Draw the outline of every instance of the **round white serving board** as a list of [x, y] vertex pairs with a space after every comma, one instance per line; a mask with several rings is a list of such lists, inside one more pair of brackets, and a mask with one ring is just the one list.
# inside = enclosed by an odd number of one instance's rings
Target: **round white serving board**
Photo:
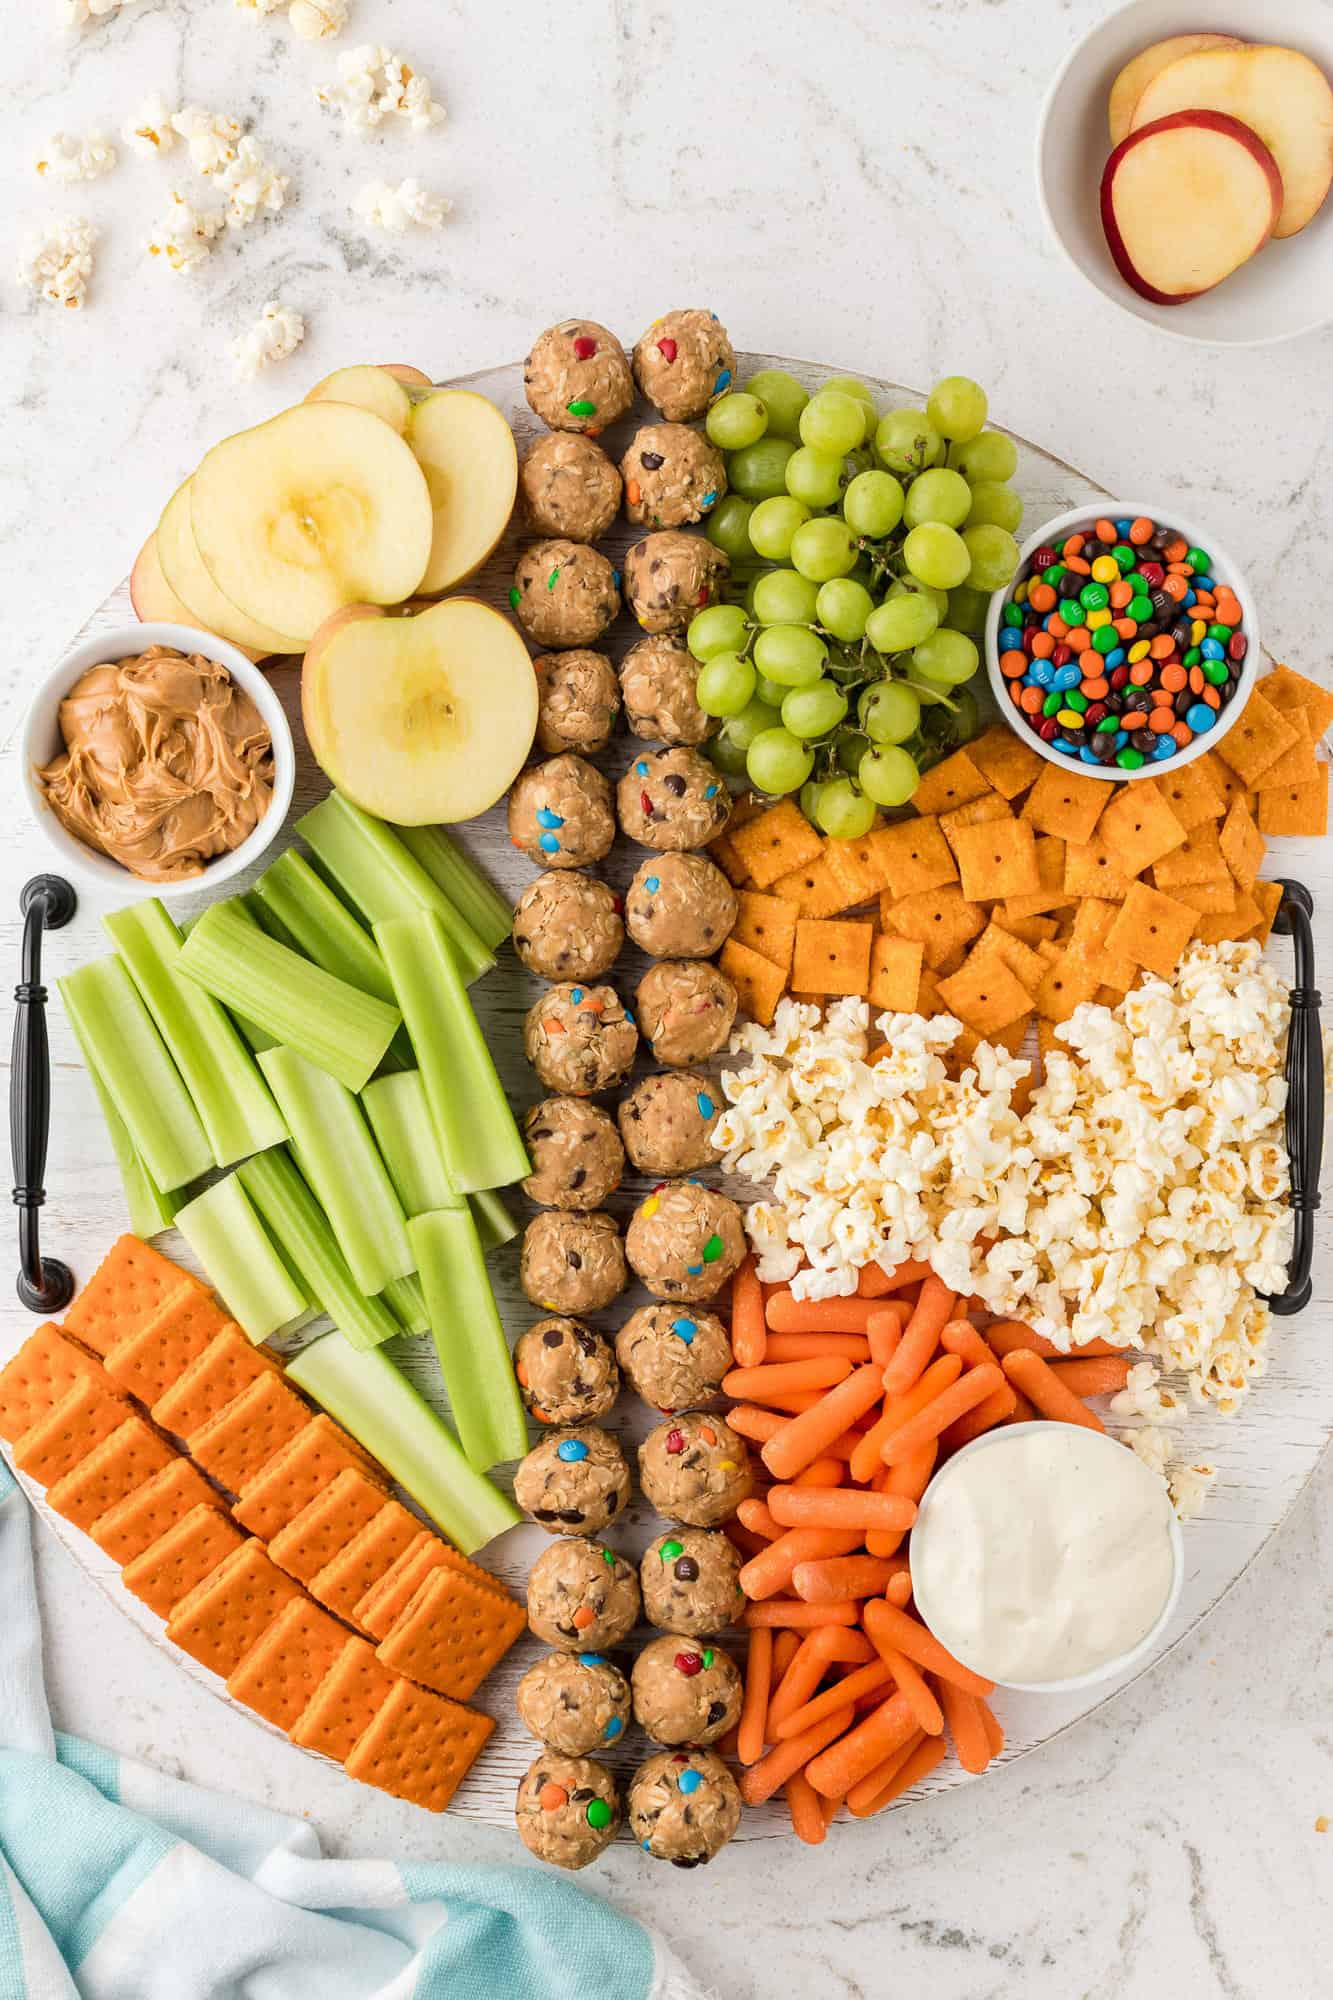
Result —
[[[1333, 1274], [1316, 1259], [1314, 1302], [1298, 1320], [1277, 1323], [1269, 1371], [1237, 1419], [1197, 1416], [1187, 1428], [1190, 1453], [1216, 1462], [1220, 1475], [1204, 1515], [1186, 1530], [1188, 1572], [1180, 1609], [1160, 1651], [1176, 1643], [1235, 1581], [1288, 1511], [1321, 1454], [1333, 1423], [1333, 1382], [1325, 1331], [1333, 1298]], [[51, 991], [52, 1116], [42, 1240], [85, 1281], [125, 1223], [122, 1192], [94, 1095], [53, 988], [57, 976], [109, 947], [98, 920], [118, 899], [83, 891], [76, 920], [46, 940], [43, 971]], [[542, 1649], [526, 1637], [484, 1686], [478, 1700], [498, 1721], [494, 1737], [455, 1799], [450, 1811], [496, 1824], [510, 1823], [516, 1783], [538, 1748], [516, 1721], [511, 1694], [516, 1680]], [[472, 992], [512, 1103], [520, 1110], [541, 1094], [522, 1054], [520, 1023], [541, 985], [522, 970], [506, 945], [496, 970]], [[215, 1699], [230, 1701], [220, 1681], [168, 1644], [161, 1623], [121, 1586], [117, 1570], [91, 1541], [45, 1507], [40, 1489], [23, 1482], [51, 1528], [91, 1578], [158, 1647], [175, 1654], [182, 1669]], [[1026, 530], [1083, 501], [1103, 503], [1106, 491], [1037, 445], [1018, 438]], [[1030, 1751], [1108, 1699], [1111, 1687], [1064, 1697], [999, 1696], [995, 1704], [1007, 1734], [1006, 1759]], [[0, 961], [17, 977], [20, 934], [19, 891], [28, 876], [51, 867], [51, 853], [34, 827], [23, 819], [6, 847], [0, 903]], [[1333, 941], [1326, 910], [1333, 895], [1333, 845], [1287, 841], [1265, 870], [1306, 880], [1316, 899], [1316, 934], [1324, 951]], [[535, 872], [508, 843], [503, 804], [462, 830], [463, 841], [512, 898]], [[540, 428], [525, 403], [519, 364], [464, 378], [506, 412], [523, 449]], [[327, 791], [327, 782], [302, 748], [297, 667], [276, 667], [273, 677], [296, 727], [299, 767], [293, 819]], [[522, 1596], [528, 1567], [548, 1542], [542, 1530], [525, 1525], [485, 1551], [485, 1560]], [[516, 1243], [491, 1259], [492, 1274], [511, 1339], [535, 1316], [517, 1283]], [[521, 532], [516, 524], [469, 591], [504, 609]], [[400, 1340], [394, 1350], [421, 1391], [446, 1409], [430, 1339]], [[7, 1276], [0, 1297], [0, 1362], [11, 1356], [35, 1323], [19, 1305]], [[637, 1498], [609, 1539], [635, 1557], [662, 1525]], [[627, 1390], [608, 1424], [631, 1451], [651, 1426], [652, 1416]], [[131, 622], [128, 584], [121, 583], [70, 640]], [[786, 1811], [768, 1807], [744, 1814], [739, 1839], [786, 1833]], [[737, 365], [741, 379], [759, 366], [787, 365], [813, 386], [829, 370], [748, 354]], [[642, 854], [622, 841], [604, 871], [622, 888]], [[952, 1758], [910, 1800], [969, 1780]], [[921, 393], [874, 381], [881, 408], [924, 401]], [[621, 735], [599, 762], [617, 776], [634, 751], [634, 740]], [[610, 1332], [646, 1296], [636, 1290], [595, 1321]], [[627, 997], [638, 982], [643, 961], [629, 950], [614, 975]], [[612, 1762], [626, 1774], [647, 1750], [633, 1730]], [[605, 643], [617, 659], [638, 634], [622, 616]], [[644, 1188], [630, 1180], [609, 1205], [624, 1219]], [[190, 1266], [191, 1254], [174, 1230], [156, 1240], [165, 1253]], [[617, 460], [642, 411], [603, 439]], [[9, 798], [17, 799], [17, 727], [6, 749]], [[634, 536], [619, 528], [605, 546], [617, 556]], [[1276, 940], [1271, 949], [1288, 970], [1288, 947]], [[738, 1181], [730, 1190], [742, 1199], [754, 1191]], [[34, 678], [52, 662], [33, 661]]]

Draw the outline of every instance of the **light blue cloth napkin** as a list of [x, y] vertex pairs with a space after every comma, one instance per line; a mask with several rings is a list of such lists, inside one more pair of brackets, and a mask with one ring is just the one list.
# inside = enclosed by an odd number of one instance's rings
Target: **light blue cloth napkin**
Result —
[[0, 2000], [444, 2000], [704, 2000], [701, 1991], [658, 1938], [553, 1872], [531, 1868], [324, 1859], [310, 1824], [177, 1780], [52, 1728], [46, 1701], [26, 1499], [0, 1458]]

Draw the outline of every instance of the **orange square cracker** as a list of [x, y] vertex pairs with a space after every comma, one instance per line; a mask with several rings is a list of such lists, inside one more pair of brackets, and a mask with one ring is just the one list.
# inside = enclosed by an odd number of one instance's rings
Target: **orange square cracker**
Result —
[[1155, 779], [1142, 779], [1122, 786], [1103, 811], [1097, 830], [1097, 843], [1128, 878], [1139, 875], [1147, 868], [1185, 843], [1187, 832]]
[[116, 1386], [99, 1361], [63, 1333], [54, 1322], [46, 1322], [36, 1329], [0, 1373], [0, 1436], [11, 1443], [51, 1411], [79, 1379], [88, 1378], [110, 1394], [116, 1393]]
[[516, 1601], [475, 1583], [470, 1577], [450, 1569], [441, 1569], [428, 1576], [377, 1648], [380, 1663], [437, 1692], [462, 1700], [471, 1695], [525, 1629], [525, 1613]]
[[401, 1680], [393, 1688], [343, 1763], [348, 1775], [432, 1811], [443, 1811], [495, 1727], [490, 1718]]
[[227, 1680], [229, 1694], [279, 1729], [290, 1731], [339, 1657], [348, 1635], [340, 1624], [308, 1599], [300, 1596], [284, 1607]]
[[141, 1328], [122, 1334], [106, 1352], [106, 1368], [124, 1391], [146, 1406], [153, 1406], [230, 1321], [211, 1294], [196, 1288], [181, 1288]]
[[173, 1433], [188, 1440], [256, 1380], [277, 1370], [277, 1364], [251, 1341], [234, 1323], [226, 1322], [151, 1408], [154, 1420]]
[[400, 1679], [380, 1664], [372, 1647], [364, 1639], [346, 1635], [342, 1649], [290, 1731], [292, 1741], [342, 1763]]
[[245, 1538], [230, 1520], [208, 1504], [197, 1504], [136, 1557], [125, 1564], [121, 1575], [126, 1587], [165, 1620], [170, 1617], [175, 1606], [244, 1546]]
[[174, 1606], [167, 1629], [168, 1638], [224, 1679], [233, 1672], [288, 1602], [302, 1595], [299, 1586], [272, 1563], [261, 1543], [250, 1538]]
[[1048, 764], [1036, 781], [1023, 807], [1022, 818], [1031, 823], [1040, 833], [1081, 844], [1090, 842], [1103, 811], [1110, 802], [1113, 788], [1106, 782], [1083, 777]]
[[227, 1512], [222, 1498], [188, 1459], [177, 1456], [145, 1483], [137, 1487], [93, 1522], [90, 1532], [93, 1540], [115, 1561], [124, 1567], [197, 1506], [202, 1506], [223, 1514]]
[[719, 968], [736, 988], [743, 1011], [752, 1019], [766, 1026], [772, 1025], [777, 1005], [786, 990], [788, 976], [781, 968], [748, 947], [729, 939], [723, 947], [718, 960]]
[[48, 1504], [87, 1533], [99, 1517], [144, 1484], [179, 1456], [150, 1424], [138, 1415], [130, 1415], [74, 1468], [47, 1489]]
[[768, 889], [781, 877], [821, 858], [822, 840], [794, 801], [787, 800], [766, 809], [742, 825], [730, 824], [726, 834], [733, 848], [740, 856], [757, 888]]
[[1012, 800], [1031, 786], [1042, 772], [1044, 760], [1013, 731], [1003, 724], [996, 724], [986, 730], [981, 737], [967, 746], [967, 757], [1005, 800]]
[[132, 1414], [129, 1403], [90, 1376], [80, 1375], [58, 1402], [15, 1440], [14, 1467], [48, 1487], [72, 1470]]
[[828, 921], [798, 920], [791, 972], [792, 987], [802, 992], [830, 996], [864, 995], [868, 984], [873, 925], [867, 921]]
[[331, 1418], [321, 1413], [301, 1429], [246, 1482], [234, 1511], [236, 1519], [252, 1533], [269, 1542], [315, 1498], [326, 1492], [342, 1471], [360, 1471], [373, 1485], [388, 1486], [382, 1468]]
[[958, 881], [959, 870], [949, 844], [944, 838], [937, 815], [923, 814], [881, 829], [874, 837], [878, 862], [886, 883], [887, 892], [895, 899], [926, 892]]
[[1198, 913], [1157, 890], [1136, 881], [1106, 935], [1105, 948], [1169, 980], [1185, 948], [1198, 926]]
[[386, 1500], [372, 1517], [309, 1581], [310, 1593], [325, 1606], [347, 1619], [360, 1599], [378, 1582], [421, 1533], [421, 1522], [397, 1501]]
[[[301, 1582], [308, 1582], [350, 1543], [385, 1506], [385, 1491], [358, 1469], [348, 1468], [339, 1473], [326, 1490], [307, 1503], [290, 1521], [268, 1540], [269, 1552], [278, 1565]], [[253, 1526], [242, 1501], [234, 1515], [245, 1527]]]
[[924, 772], [911, 802], [918, 813], [924, 815], [936, 815], [949, 812], [981, 796], [992, 789], [988, 779], [972, 760], [967, 750], [961, 749]]
[[973, 902], [995, 901], [1037, 893], [1041, 889], [1033, 828], [1022, 820], [1012, 819], [960, 828], [954, 838], [964, 897]]
[[867, 998], [874, 1009], [893, 1013], [913, 1014], [917, 1009], [924, 949], [920, 941], [880, 934], [872, 942]]
[[1272, 705], [1257, 688], [1226, 734], [1217, 744], [1215, 754], [1237, 774], [1247, 788], [1254, 788], [1265, 771], [1300, 740], [1302, 732], [1283, 711]]
[[741, 891], [738, 896], [738, 915], [729, 940], [756, 952], [786, 973], [790, 968], [795, 939], [797, 910], [794, 904], [776, 896], [754, 891]]
[[207, 1472], [231, 1493], [239, 1495], [247, 1481], [298, 1431], [313, 1420], [310, 1409], [277, 1374], [264, 1373], [189, 1439], [190, 1454]]
[[144, 1326], [174, 1292], [183, 1287], [203, 1290], [192, 1276], [135, 1236], [127, 1233], [119, 1238], [67, 1312], [64, 1329], [103, 1357], [118, 1338]]
[[1286, 786], [1276, 790], [1261, 790], [1259, 797], [1258, 826], [1261, 834], [1269, 836], [1322, 836], [1327, 830], [1329, 765], [1322, 764], [1317, 767], [1319, 775], [1313, 782]]

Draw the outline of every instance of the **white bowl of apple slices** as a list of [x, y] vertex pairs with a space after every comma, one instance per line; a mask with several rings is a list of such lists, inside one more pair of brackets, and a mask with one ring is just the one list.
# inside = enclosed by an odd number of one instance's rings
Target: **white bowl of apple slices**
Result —
[[1135, 0], [1089, 32], [1071, 51], [1050, 85], [1039, 120], [1036, 167], [1039, 197], [1050, 230], [1078, 272], [1116, 305], [1178, 338], [1219, 346], [1258, 346], [1301, 336], [1333, 320], [1333, 9], [1325, 0], [1213, 0], [1202, 6], [1168, 0]]

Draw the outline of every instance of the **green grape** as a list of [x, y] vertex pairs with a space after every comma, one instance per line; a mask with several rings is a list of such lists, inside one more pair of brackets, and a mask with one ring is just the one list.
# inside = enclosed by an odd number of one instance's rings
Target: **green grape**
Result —
[[781, 707], [782, 723], [793, 735], [803, 739], [823, 737], [846, 717], [848, 706], [847, 698], [833, 682], [824, 679], [805, 687], [794, 688], [785, 696]]
[[779, 708], [788, 690], [786, 686], [758, 673], [754, 692], [755, 698], [773, 707]]
[[878, 805], [889, 807], [904, 805], [913, 795], [919, 782], [919, 770], [913, 758], [904, 750], [894, 744], [868, 750], [859, 767], [858, 780], [867, 798]]
[[942, 627], [915, 648], [912, 656], [914, 671], [926, 680], [952, 687], [971, 679], [979, 664], [979, 653], [975, 642], [965, 634]]
[[874, 395], [868, 386], [857, 377], [836, 375], [828, 378], [821, 384], [821, 390], [837, 390], [864, 403], [877, 418], [877, 412]]
[[972, 561], [968, 546], [954, 529], [937, 522], [927, 522], [914, 527], [907, 536], [903, 546], [903, 554], [909, 570], [914, 577], [936, 589], [946, 591], [967, 580]]
[[976, 382], [964, 376], [952, 375], [943, 378], [935, 384], [927, 400], [927, 415], [930, 421], [945, 438], [958, 442], [967, 442], [977, 437], [984, 427], [988, 411], [988, 402], [984, 391]]
[[768, 413], [762, 400], [753, 394], [736, 392], [724, 395], [708, 409], [705, 422], [705, 431], [711, 442], [724, 451], [735, 451], [756, 443], [764, 436], [768, 428]]
[[923, 713], [922, 736], [929, 745], [942, 751], [949, 751], [971, 742], [978, 735], [979, 717], [976, 699], [970, 686], [960, 686], [951, 690], [949, 700], [927, 708]]
[[867, 622], [865, 635], [875, 650], [888, 657], [908, 649], [930, 635], [940, 621], [934, 604], [925, 596], [906, 595], [887, 600], [872, 612]]
[[755, 695], [757, 676], [753, 665], [733, 651], [712, 655], [702, 667], [696, 681], [696, 698], [701, 709], [708, 715], [719, 717], [732, 717], [740, 714]]
[[812, 779], [800, 788], [799, 801], [802, 812], [812, 825], [817, 823], [818, 802], [823, 789], [823, 783]]
[[828, 507], [836, 503], [842, 489], [844, 465], [841, 457], [818, 452], [807, 446], [801, 446], [788, 461], [785, 472], [786, 489], [794, 498], [810, 507]]
[[780, 714], [778, 708], [752, 699], [739, 714], [726, 720], [719, 734], [740, 748], [742, 752], [746, 751], [757, 735], [780, 725]]
[[795, 531], [791, 547], [791, 560], [798, 572], [817, 583], [845, 575], [856, 565], [857, 552], [853, 536], [845, 521], [829, 517], [818, 517], [807, 521]]
[[818, 633], [802, 625], [766, 625], [755, 642], [754, 659], [758, 672], [785, 688], [809, 686], [821, 677], [827, 658], [827, 646]]
[[896, 475], [916, 473], [937, 463], [944, 450], [943, 439], [921, 410], [901, 408], [886, 413], [880, 420], [875, 433], [875, 451], [883, 465]]
[[750, 539], [757, 552], [768, 560], [785, 563], [789, 558], [794, 533], [810, 516], [810, 508], [785, 493], [761, 501], [756, 507], [749, 526]]
[[704, 754], [718, 770], [729, 776], [741, 776], [746, 770], [746, 749], [728, 734], [728, 727], [725, 723], [721, 730], [703, 746]]
[[861, 472], [852, 479], [843, 494], [842, 507], [844, 518], [855, 534], [878, 540], [890, 534], [904, 514], [904, 496], [902, 487], [892, 474], [883, 470], [874, 469]]
[[817, 803], [816, 822], [822, 831], [835, 840], [859, 840], [872, 829], [875, 819], [875, 804], [859, 790], [850, 778], [844, 776], [833, 780], [823, 786]]
[[1013, 535], [998, 525], [982, 523], [965, 529], [962, 538], [971, 563], [967, 579], [977, 589], [995, 591], [1007, 585], [1017, 569], [1020, 549]]
[[815, 622], [818, 591], [816, 585], [790, 568], [780, 568], [766, 573], [758, 579], [753, 587], [753, 613], [760, 623], [767, 626], [784, 624], [807, 624]]
[[795, 448], [787, 439], [767, 435], [730, 455], [727, 466], [729, 486], [747, 500], [758, 501], [785, 492], [785, 467]]
[[971, 490], [971, 505], [966, 520], [967, 527], [983, 524], [995, 525], [1011, 533], [1019, 527], [1023, 514], [1023, 502], [1010, 486], [996, 482], [978, 482]]
[[907, 576], [896, 579], [886, 594], [887, 600], [895, 601], [907, 595], [922, 596], [935, 607], [938, 623], [946, 622], [948, 602], [948, 592], [928, 586], [915, 577]]
[[850, 775], [855, 776], [862, 758], [870, 747], [869, 738], [858, 730], [842, 729], [836, 739], [836, 754], [839, 767]]
[[920, 723], [921, 703], [914, 690], [899, 681], [883, 680], [865, 689], [858, 704], [858, 718], [862, 731], [874, 744], [897, 744], [905, 741], [915, 733]]
[[980, 639], [983, 633], [990, 600], [990, 593], [977, 590], [970, 584], [962, 584], [948, 594], [948, 607], [945, 622], [954, 630], [964, 632], [974, 639]]
[[759, 399], [764, 403], [768, 418], [768, 434], [795, 442], [799, 437], [799, 421], [801, 413], [809, 399], [808, 393], [794, 376], [783, 370], [760, 370], [742, 385], [742, 391]]
[[809, 777], [813, 766], [813, 753], [807, 745], [781, 726], [764, 729], [751, 742], [747, 751], [746, 768], [751, 781], [761, 791], [775, 795], [787, 794], [799, 790]]
[[866, 434], [868, 415], [866, 405], [858, 398], [837, 389], [820, 389], [807, 403], [800, 416], [800, 434], [803, 443], [822, 453], [839, 456], [860, 446]]
[[733, 493], [725, 496], [709, 515], [705, 531], [707, 539], [715, 546], [723, 550], [734, 563], [751, 557], [754, 552], [748, 533], [748, 523], [753, 510], [753, 503]]
[[909, 529], [928, 522], [937, 522], [952, 528], [960, 527], [967, 518], [972, 499], [971, 490], [962, 475], [945, 467], [925, 471], [913, 480], [907, 492], [902, 515]]
[[1018, 453], [1013, 441], [1002, 433], [987, 431], [954, 446], [949, 451], [949, 463], [964, 475], [971, 484], [996, 482], [1003, 483], [1012, 479], [1017, 469]]
[[816, 618], [818, 623], [836, 638], [847, 644], [858, 642], [865, 633], [868, 619], [874, 607], [874, 601], [866, 586], [850, 577], [830, 579], [820, 586], [816, 601]]
[[746, 645], [749, 622], [742, 607], [734, 604], [714, 604], [698, 612], [690, 622], [686, 636], [688, 648], [695, 659], [704, 662], [719, 654], [737, 652]]

